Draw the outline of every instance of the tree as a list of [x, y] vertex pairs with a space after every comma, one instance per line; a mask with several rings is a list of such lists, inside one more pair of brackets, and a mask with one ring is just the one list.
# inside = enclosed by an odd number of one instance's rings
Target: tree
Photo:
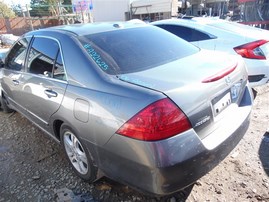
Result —
[[72, 0], [63, 0], [62, 4], [64, 9], [66, 12], [67, 13], [72, 13], [73, 12], [72, 5]]
[[11, 6], [11, 7], [16, 16], [23, 17], [22, 8], [23, 7], [19, 4], [15, 4], [17, 5], [14, 4], [12, 5]]
[[39, 17], [44, 16], [48, 16], [49, 10], [48, 12], [48, 8], [47, 1], [45, 0], [31, 0], [30, 5], [31, 8], [30, 13], [31, 16], [34, 17], [38, 16]]
[[11, 18], [15, 17], [15, 13], [5, 4], [6, 3], [0, 2], [0, 17], [3, 18]]
[[42, 16], [58, 16], [61, 12], [60, 13], [60, 8], [62, 4], [66, 5], [70, 5], [71, 8], [71, 0], [30, 0], [32, 1], [30, 3], [32, 11], [31, 9], [30, 14], [32, 16], [37, 16], [41, 17]]
[[63, 3], [61, 4], [66, 5], [71, 5], [72, 4], [71, 0], [63, 0]]

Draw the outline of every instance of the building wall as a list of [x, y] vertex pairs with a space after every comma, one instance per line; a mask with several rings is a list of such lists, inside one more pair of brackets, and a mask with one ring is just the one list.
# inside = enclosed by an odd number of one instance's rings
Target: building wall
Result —
[[123, 21], [127, 20], [126, 17], [126, 12], [129, 12], [129, 0], [92, 0], [93, 8], [91, 12], [91, 15], [93, 19], [93, 22], [110, 21]]
[[132, 15], [132, 19], [139, 19], [144, 21], [147, 22], [155, 21], [160, 20], [167, 19], [171, 18], [171, 12], [164, 12], [162, 13], [154, 13], [146, 14]]
[[147, 18], [151, 21], [170, 18], [173, 16], [177, 16], [178, 12], [178, 0], [139, 0], [137, 1], [133, 1], [131, 5], [132, 14], [133, 18], [138, 18], [142, 20], [147, 20]]
[[132, 3], [133, 13], [137, 14], [135, 15], [150, 13], [156, 13], [167, 12], [171, 12], [172, 2], [171, 0], [147, 0], [149, 1], [142, 0], [138, 0], [140, 1], [135, 1]]

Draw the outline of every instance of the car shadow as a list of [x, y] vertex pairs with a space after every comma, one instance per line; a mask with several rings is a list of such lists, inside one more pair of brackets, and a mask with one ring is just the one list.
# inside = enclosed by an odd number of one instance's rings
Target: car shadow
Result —
[[[120, 198], [115, 199], [118, 201], [122, 201], [119, 199], [129, 199], [138, 198], [142, 201], [166, 202], [171, 201], [185, 202], [188, 198], [191, 193], [193, 188], [196, 183], [190, 185], [182, 190], [179, 191], [165, 196], [155, 196], [149, 193], [142, 192], [132, 188], [113, 180], [106, 177], [102, 177], [102, 178], [94, 182], [93, 184], [95, 188], [90, 195], [98, 201], [116, 201], [110, 196], [113, 195], [119, 195]], [[101, 200], [99, 199], [103, 192], [107, 190], [110, 190], [111, 195], [107, 195]]]
[[261, 161], [263, 168], [267, 175], [268, 177], [269, 175], [269, 132], [266, 132], [263, 137], [259, 150], [259, 157]]

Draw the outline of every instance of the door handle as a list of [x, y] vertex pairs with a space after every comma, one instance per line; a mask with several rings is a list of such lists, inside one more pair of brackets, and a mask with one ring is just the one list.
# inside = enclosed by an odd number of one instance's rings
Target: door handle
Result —
[[17, 80], [12, 80], [13, 84], [15, 85], [19, 85], [19, 81]]
[[57, 97], [58, 94], [54, 91], [49, 89], [45, 90], [44, 92], [49, 98], [53, 97]]

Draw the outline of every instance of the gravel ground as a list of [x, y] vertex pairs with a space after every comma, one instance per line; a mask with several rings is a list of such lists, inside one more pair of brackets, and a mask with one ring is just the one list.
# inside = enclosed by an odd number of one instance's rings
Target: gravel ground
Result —
[[65, 158], [60, 146], [52, 140], [45, 134], [18, 113], [5, 114], [0, 110], [0, 202], [29, 201], [85, 201], [89, 202], [104, 201], [165, 201], [169, 202], [184, 201], [190, 202], [197, 201], [269, 201], [269, 135], [268, 131], [269, 125], [269, 85], [257, 88], [258, 95], [254, 103], [250, 128], [239, 144], [225, 160], [209, 173], [198, 181], [188, 190], [181, 192], [162, 198], [156, 198], [148, 197], [131, 189], [129, 187], [104, 178], [92, 184], [85, 183], [74, 174]]

